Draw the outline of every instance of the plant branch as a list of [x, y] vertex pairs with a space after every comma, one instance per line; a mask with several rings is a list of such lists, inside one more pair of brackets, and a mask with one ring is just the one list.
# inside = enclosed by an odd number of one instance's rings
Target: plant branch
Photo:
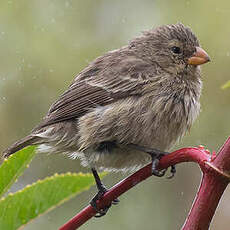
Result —
[[[229, 181], [228, 171], [230, 173], [230, 137], [221, 149], [217, 157], [216, 154], [210, 155], [210, 152], [201, 147], [193, 148], [185, 148], [177, 150], [161, 158], [158, 167], [159, 170], [167, 168], [172, 165], [184, 162], [197, 162], [203, 172], [203, 176], [201, 184], [193, 206], [183, 227], [182, 230], [206, 230], [209, 226], [217, 206], [222, 195]], [[123, 180], [114, 186], [107, 192], [104, 195], [97, 203], [98, 208], [102, 208], [108, 206], [115, 199], [142, 181], [151, 176], [151, 164], [149, 164]], [[75, 230], [95, 215], [96, 211], [89, 205], [59, 229], [60, 230]]]
[[230, 166], [230, 139], [229, 137], [220, 150], [217, 156], [214, 155], [210, 161], [206, 161], [204, 167], [202, 167], [203, 175], [201, 182], [200, 187], [192, 207], [183, 227], [182, 230], [208, 230], [212, 219], [215, 213], [215, 211], [222, 196], [229, 182], [230, 176], [229, 178]]

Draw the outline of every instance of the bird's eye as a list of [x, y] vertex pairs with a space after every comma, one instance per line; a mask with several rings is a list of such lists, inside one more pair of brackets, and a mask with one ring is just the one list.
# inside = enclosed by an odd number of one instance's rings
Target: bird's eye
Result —
[[174, 45], [171, 49], [173, 53], [178, 54], [182, 53], [181, 52], [181, 51], [180, 47], [175, 46]]

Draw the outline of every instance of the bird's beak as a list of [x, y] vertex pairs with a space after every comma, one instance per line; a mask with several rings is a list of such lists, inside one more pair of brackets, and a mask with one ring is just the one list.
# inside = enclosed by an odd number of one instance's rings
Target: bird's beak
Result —
[[202, 48], [198, 47], [196, 47], [196, 51], [195, 52], [188, 60], [188, 64], [193, 65], [200, 65], [206, 63], [210, 61], [210, 57], [208, 55]]

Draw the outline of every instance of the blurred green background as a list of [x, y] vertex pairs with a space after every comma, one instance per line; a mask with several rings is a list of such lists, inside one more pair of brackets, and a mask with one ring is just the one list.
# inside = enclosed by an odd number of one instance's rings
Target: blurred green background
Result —
[[[159, 25], [180, 22], [191, 27], [198, 36], [203, 48], [209, 53], [212, 61], [203, 66], [203, 77], [204, 85], [202, 99], [202, 111], [194, 126], [181, 143], [174, 147], [204, 145], [211, 150], [218, 150], [230, 133], [229, 115], [230, 111], [230, 90], [222, 90], [221, 86], [230, 78], [230, 28], [229, 24], [230, 16], [230, 2], [226, 0], [219, 1], [209, 0], [200, 1], [196, 0], [191, 1], [129, 0], [125, 1], [119, 0], [76, 1], [67, 0], [63, 1], [45, 0], [36, 1], [28, 0], [15, 1], [9, 0], [0, 2], [0, 126], [0, 151], [16, 140], [27, 134], [44, 116], [52, 102], [65, 90], [72, 80], [90, 61], [108, 51], [126, 44], [128, 40], [137, 35], [142, 31]], [[176, 177], [172, 180], [162, 179], [152, 177], [128, 192], [120, 198], [120, 204], [111, 208], [107, 216], [100, 219], [92, 219], [80, 229], [111, 229], [179, 229], [182, 225], [189, 210], [200, 181], [200, 170], [196, 164], [186, 163], [178, 166]], [[12, 188], [13, 192], [38, 179], [43, 178], [56, 172], [87, 172], [87, 169], [81, 167], [78, 160], [73, 161], [62, 155], [49, 155], [39, 154], [33, 161], [24, 174]], [[56, 229], [86, 205], [95, 192], [95, 187], [88, 191], [32, 222], [27, 225], [26, 230], [49, 229]], [[212, 229], [218, 229], [225, 230], [229, 229], [230, 193], [227, 189], [212, 223]], [[117, 174], [110, 174], [103, 181], [110, 186], [127, 175]]]

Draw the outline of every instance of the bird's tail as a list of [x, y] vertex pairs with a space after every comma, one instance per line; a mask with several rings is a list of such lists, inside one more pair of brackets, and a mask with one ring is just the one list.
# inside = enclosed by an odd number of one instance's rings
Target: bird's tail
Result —
[[8, 158], [11, 155], [27, 146], [35, 144], [39, 143], [38, 142], [39, 137], [34, 136], [30, 135], [29, 135], [25, 137], [15, 143], [5, 150], [3, 153], [4, 158]]

